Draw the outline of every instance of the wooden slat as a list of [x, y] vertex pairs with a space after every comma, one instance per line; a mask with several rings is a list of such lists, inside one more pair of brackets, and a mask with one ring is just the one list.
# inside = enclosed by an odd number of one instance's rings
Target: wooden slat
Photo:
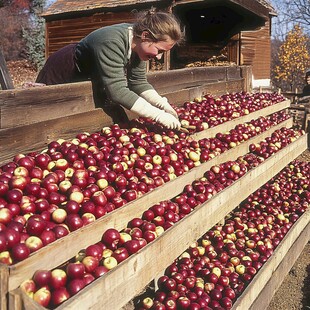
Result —
[[14, 84], [13, 83], [7, 67], [6, 62], [1, 50], [0, 51], [0, 85], [3, 90], [9, 89], [13, 89], [14, 88]]
[[28, 125], [5, 129], [0, 129], [0, 150], [1, 158], [0, 165], [10, 160], [12, 160], [13, 156], [19, 153], [25, 153], [33, 151], [39, 151], [46, 147], [49, 142], [62, 138], [65, 139], [73, 138], [78, 133], [86, 131], [94, 132], [99, 130], [104, 126], [108, 124], [112, 124], [112, 120], [100, 109], [96, 109], [91, 111], [58, 118], [53, 120], [49, 120]]
[[14, 127], [70, 115], [93, 110], [95, 107], [92, 94], [92, 87], [90, 82], [83, 82], [79, 83], [65, 84], [58, 85], [37, 87], [26, 89], [18, 89], [14, 90], [0, 91], [0, 128]]
[[203, 83], [198, 86], [189, 87], [175, 90], [174, 87], [168, 87], [164, 89], [160, 89], [160, 93], [168, 99], [172, 103], [178, 106], [182, 106], [184, 102], [188, 101], [192, 101], [196, 97], [200, 98], [204, 95], [209, 94], [216, 96], [224, 94], [231, 92], [239, 92], [244, 90], [245, 84], [245, 79], [239, 79], [239, 80], [216, 82], [217, 83]]
[[[149, 73], [147, 77], [149, 82], [158, 90], [165, 93], [187, 88], [192, 87], [196, 87], [208, 83], [213, 83], [226, 80], [228, 67], [211, 67], [207, 68], [188, 68], [175, 70], [171, 70], [166, 72], [155, 72]], [[240, 73], [239, 74], [239, 78], [241, 78]]]
[[23, 310], [27, 309], [36, 310], [41, 310], [46, 309], [36, 302], [20, 289], [16, 289], [14, 290], [9, 292], [9, 308], [8, 310], [14, 309], [15, 310]]
[[[23, 300], [21, 296], [25, 294], [22, 290], [17, 290], [17, 289], [8, 293], [9, 305], [9, 309], [19, 310], [23, 310], [24, 308], [23, 304], [25, 303], [27, 305], [27, 302], [32, 299], [28, 297], [27, 299]], [[33, 310], [36, 308], [32, 308]], [[28, 309], [28, 306], [26, 306], [27, 307]]]
[[[233, 310], [241, 309], [259, 309], [266, 309], [271, 300], [272, 297], [277, 289], [281, 284], [284, 278], [298, 257], [305, 245], [308, 241], [310, 236], [310, 212], [308, 209], [305, 214], [294, 224], [288, 233], [277, 247], [272, 256], [259, 271], [234, 305]], [[263, 293], [259, 296], [261, 291]]]
[[[1, 283], [9, 286], [9, 291], [17, 288], [24, 279], [31, 277], [34, 269], [46, 268], [51, 269], [61, 264], [76, 254], [81, 249], [92, 243], [95, 243], [99, 241], [103, 232], [108, 228], [113, 227], [119, 230], [123, 229], [132, 218], [140, 217], [144, 211], [154, 204], [162, 200], [170, 199], [182, 192], [185, 185], [200, 177], [202, 177], [205, 171], [209, 170], [211, 166], [237, 157], [247, 153], [249, 144], [258, 142], [275, 130], [272, 129], [260, 135], [245, 142], [234, 148], [191, 170], [185, 174], [144, 195], [141, 197], [110, 213], [90, 224], [44, 247], [31, 255], [28, 259], [10, 267], [10, 280], [9, 284]], [[285, 125], [290, 126], [292, 120], [288, 120], [281, 125]], [[66, 252], [61, 252], [61, 248], [66, 248]], [[87, 238], [82, 237], [87, 235]]]
[[271, 279], [266, 283], [263, 289], [258, 297], [251, 306], [249, 310], [254, 310], [259, 308], [263, 310], [267, 308], [271, 301], [273, 296], [278, 289], [288, 273], [296, 262], [296, 261], [308, 242], [310, 238], [310, 224], [308, 224], [302, 232], [289, 250], [287, 254], [283, 258], [277, 269], [273, 273]]
[[213, 137], [216, 133], [220, 132], [224, 133], [232, 129], [238, 124], [240, 124], [240, 121], [244, 123], [250, 121], [259, 117], [262, 117], [270, 115], [274, 113], [285, 109], [289, 107], [290, 105], [290, 100], [286, 100], [276, 104], [243, 116], [239, 118], [234, 119], [230, 121], [208, 129], [206, 134], [200, 132], [193, 134], [194, 139], [198, 140], [205, 136], [209, 137]]
[[96, 280], [74, 297], [65, 302], [57, 308], [59, 310], [64, 309], [68, 310], [75, 309], [82, 304], [87, 309], [98, 309], [102, 308], [111, 309], [119, 309], [135, 296], [160, 272], [185, 250], [194, 241], [198, 239], [209, 229], [231, 211], [251, 193], [263, 185], [269, 179], [281, 170], [305, 149], [305, 137], [302, 137], [287, 147], [268, 159], [261, 165], [252, 170], [222, 192], [216, 195], [206, 203], [197, 208], [185, 218], [181, 220], [138, 253], [130, 257], [105, 276]]
[[7, 267], [7, 266], [0, 264], [0, 309], [6, 310], [7, 308], [7, 299], [8, 287], [7, 283], [9, 282], [9, 270]]

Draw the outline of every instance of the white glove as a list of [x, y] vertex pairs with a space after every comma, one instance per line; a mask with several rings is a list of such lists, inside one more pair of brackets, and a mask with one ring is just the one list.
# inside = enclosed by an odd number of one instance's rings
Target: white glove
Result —
[[141, 97], [143, 98], [153, 105], [171, 114], [177, 118], [178, 118], [178, 116], [176, 112], [173, 108], [169, 103], [166, 97], [163, 97], [158, 94], [154, 89], [150, 89], [141, 93]]
[[144, 99], [140, 97], [134, 104], [130, 110], [137, 114], [138, 114], [144, 117], [150, 118], [161, 124], [169, 129], [178, 129], [182, 126], [181, 125], [178, 119], [169, 113], [166, 113], [165, 111], [153, 106], [147, 101]]

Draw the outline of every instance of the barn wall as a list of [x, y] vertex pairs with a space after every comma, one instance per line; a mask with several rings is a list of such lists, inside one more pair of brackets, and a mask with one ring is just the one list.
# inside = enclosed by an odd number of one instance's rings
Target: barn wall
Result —
[[241, 57], [240, 62], [241, 65], [252, 66], [253, 79], [258, 80], [263, 80], [270, 79], [271, 53], [270, 23], [269, 19], [263, 27], [255, 31], [251, 31], [241, 32]]
[[132, 22], [135, 20], [133, 15], [129, 12], [119, 12], [115, 13], [101, 13], [90, 16], [87, 16], [76, 18], [51, 21], [46, 22], [46, 56], [50, 55], [64, 46], [68, 44], [77, 42], [84, 37], [94, 30], [99, 28], [105, 26], [118, 23], [127, 22]]

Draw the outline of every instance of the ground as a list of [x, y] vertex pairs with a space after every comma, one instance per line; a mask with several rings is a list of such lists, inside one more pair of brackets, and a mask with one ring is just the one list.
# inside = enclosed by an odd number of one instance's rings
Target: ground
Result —
[[37, 75], [37, 71], [34, 67], [34, 66], [30, 64], [27, 60], [19, 60], [17, 61], [8, 61], [7, 64], [8, 70], [9, 72], [15, 88], [22, 88], [25, 83], [30, 82], [35, 82], [36, 77]]
[[[267, 310], [299, 310], [310, 309], [310, 243], [308, 243], [300, 256], [289, 273], [286, 277], [281, 286], [274, 296]], [[7, 64], [15, 88], [22, 88], [25, 83], [34, 82], [37, 75], [36, 69], [23, 59], [22, 61], [12, 61]], [[310, 159], [310, 151], [306, 150], [298, 159], [309, 161]]]

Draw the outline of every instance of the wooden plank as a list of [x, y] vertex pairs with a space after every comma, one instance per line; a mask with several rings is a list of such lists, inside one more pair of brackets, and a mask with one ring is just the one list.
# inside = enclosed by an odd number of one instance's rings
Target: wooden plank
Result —
[[[268, 159], [261, 165], [252, 170], [246, 174], [236, 182], [193, 211], [185, 218], [178, 222], [168, 230], [136, 254], [131, 256], [106, 275], [96, 280], [74, 297], [65, 302], [57, 308], [59, 310], [63, 309], [70, 310], [77, 309], [78, 305], [82, 304], [87, 309], [98, 309], [102, 308], [111, 309], [119, 309], [135, 296], [160, 272], [185, 250], [194, 241], [198, 239], [209, 229], [232, 210], [250, 194], [260, 187], [268, 180], [281, 170], [305, 149], [305, 136], [304, 136]], [[191, 227], [190, 231], [187, 227]], [[248, 309], [244, 307], [241, 309]]]
[[10, 89], [14, 89], [14, 85], [13, 83], [7, 67], [5, 59], [1, 50], [0, 51], [0, 84], [2, 89], [5, 90]]
[[187, 68], [175, 70], [172, 70], [165, 72], [162, 71], [149, 73], [147, 76], [148, 81], [159, 91], [162, 93], [166, 93], [168, 92], [175, 91], [186, 88], [195, 87], [209, 83], [214, 83], [227, 80], [227, 67], [204, 67], [199, 68]]
[[19, 153], [25, 153], [33, 151], [39, 151], [46, 147], [49, 142], [62, 138], [65, 139], [73, 138], [78, 133], [86, 131], [94, 132], [99, 130], [104, 126], [108, 124], [112, 124], [112, 120], [104, 113], [102, 109], [97, 109], [90, 111], [76, 114], [42, 122], [38, 122], [33, 124], [4, 129], [0, 129], [0, 152], [1, 156], [0, 165], [10, 160], [12, 160], [13, 156]]
[[[290, 103], [289, 99], [281, 102], [271, 106], [265, 108], [243, 116], [224, 123], [214, 127], [208, 128], [207, 133], [207, 137], [214, 137], [216, 133], [220, 132], [224, 133], [235, 127], [238, 124], [248, 122], [254, 119], [264, 116], [270, 115], [274, 113], [285, 109], [289, 107]], [[199, 139], [206, 136], [203, 132], [199, 132], [194, 134], [193, 133], [193, 138], [198, 140]]]
[[[310, 212], [308, 209], [305, 214], [294, 224], [288, 233], [277, 247], [272, 256], [263, 266], [240, 297], [238, 298], [233, 307], [234, 310], [241, 309], [257, 309], [258, 304], [260, 309], [266, 309], [266, 308], [270, 302], [273, 295], [296, 260], [307, 242], [308, 242], [310, 235]], [[267, 283], [268, 292], [263, 293], [262, 290], [266, 288]], [[259, 298], [259, 296], [262, 291], [262, 294]]]
[[6, 265], [0, 264], [0, 309], [2, 310], [6, 310], [7, 308], [7, 299], [8, 287], [7, 283], [9, 282], [9, 270]]
[[[10, 273], [9, 292], [19, 286], [22, 281], [32, 276], [33, 270], [43, 268], [52, 269], [75, 255], [81, 249], [92, 243], [95, 243], [99, 241], [103, 232], [108, 228], [113, 227], [119, 230], [123, 229], [132, 218], [141, 216], [144, 211], [154, 204], [162, 200], [170, 199], [178, 195], [183, 189], [185, 185], [200, 177], [202, 177], [205, 171], [209, 170], [211, 166], [218, 164], [247, 153], [249, 144], [258, 142], [271, 133], [274, 129], [270, 129], [264, 133], [241, 144], [235, 148], [228, 151], [199, 166], [194, 168], [185, 174], [171, 181], [114, 211], [78, 230], [46, 246], [34, 253], [27, 259], [10, 267]], [[66, 248], [66, 252], [60, 252], [62, 248]], [[292, 122], [288, 120], [285, 124], [289, 125]], [[88, 238], [81, 238], [86, 235]]]
[[[8, 293], [9, 305], [9, 309], [19, 310], [23, 310], [23, 302], [22, 295], [25, 293], [21, 291], [23, 290], [17, 290], [17, 289]], [[28, 299], [29, 300], [30, 300], [29, 296], [27, 299]], [[26, 299], [26, 304], [27, 302], [27, 300]], [[36, 308], [31, 308], [34, 309]]]
[[18, 288], [8, 293], [9, 305], [9, 310], [25, 310], [23, 309], [40, 310], [47, 309], [42, 306], [36, 302], [25, 293], [25, 292]]
[[272, 297], [279, 288], [285, 277], [291, 269], [295, 263], [301, 253], [308, 242], [310, 238], [310, 224], [308, 224], [291, 247], [288, 252], [282, 260], [278, 267], [273, 273], [271, 278], [265, 285], [263, 289], [258, 297], [251, 306], [249, 310], [262, 309], [267, 309], [267, 306], [270, 304]]
[[0, 91], [0, 128], [14, 127], [70, 115], [93, 110], [95, 107], [92, 94], [92, 87], [90, 82], [83, 82], [79, 83], [75, 83], [50, 86], [35, 87], [27, 89]]
[[240, 80], [227, 81], [223, 81], [211, 83], [203, 83], [202, 85], [190, 87], [185, 88], [176, 90], [174, 87], [168, 86], [168, 88], [164, 89], [160, 92], [163, 96], [167, 97], [170, 102], [178, 106], [182, 106], [184, 102], [188, 101], [192, 101], [193, 99], [197, 97], [199, 98], [207, 94], [211, 94], [214, 96], [225, 94], [229, 92], [236, 92], [243, 91], [245, 83], [244, 79], [238, 79]]

